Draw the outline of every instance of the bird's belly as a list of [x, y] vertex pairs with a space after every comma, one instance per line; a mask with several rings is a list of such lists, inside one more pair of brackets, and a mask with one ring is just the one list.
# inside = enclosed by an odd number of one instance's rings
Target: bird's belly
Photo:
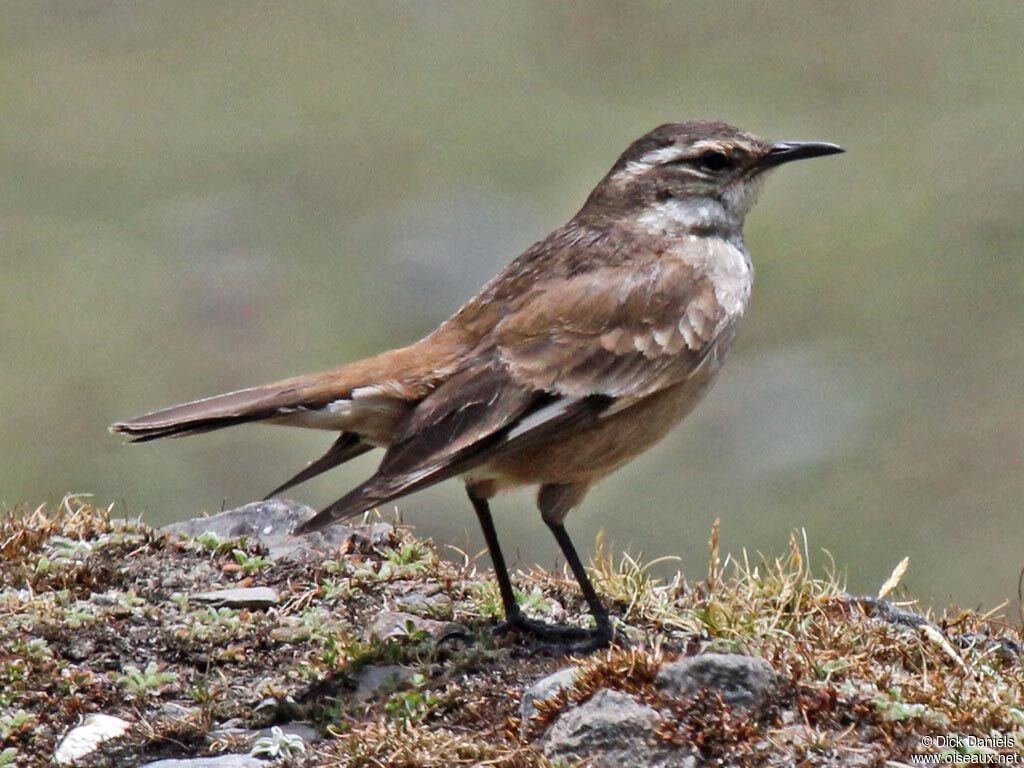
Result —
[[596, 425], [570, 435], [554, 435], [550, 440], [518, 453], [504, 457], [469, 473], [467, 479], [471, 484], [486, 480], [495, 483], [495, 490], [522, 485], [558, 483], [592, 483], [620, 467], [657, 443], [692, 410], [713, 381], [718, 365], [697, 372], [692, 378], [647, 397], [626, 409], [607, 417]]

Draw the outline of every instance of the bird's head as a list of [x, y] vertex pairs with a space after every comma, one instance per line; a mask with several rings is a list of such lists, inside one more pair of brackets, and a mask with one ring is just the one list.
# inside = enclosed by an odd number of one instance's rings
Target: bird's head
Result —
[[615, 218], [634, 222], [652, 230], [705, 232], [738, 230], [754, 202], [767, 170], [791, 161], [843, 152], [838, 145], [822, 142], [766, 141], [723, 122], [691, 121], [662, 125], [632, 143], [592, 193], [579, 215]]

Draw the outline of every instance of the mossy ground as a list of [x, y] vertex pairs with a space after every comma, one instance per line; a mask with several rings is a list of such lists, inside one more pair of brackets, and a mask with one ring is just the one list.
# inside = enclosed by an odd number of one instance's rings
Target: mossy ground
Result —
[[[591, 571], [629, 644], [574, 660], [583, 670], [575, 686], [547, 705], [521, 738], [517, 707], [523, 691], [536, 679], [569, 663], [519, 638], [492, 639], [489, 630], [501, 608], [493, 582], [469, 557], [456, 561], [440, 558], [435, 548], [399, 526], [385, 545], [357, 545], [309, 563], [272, 562], [252, 543], [175, 539], [137, 522], [117, 522], [110, 511], [70, 498], [58, 508], [6, 510], [0, 526], [0, 765], [48, 766], [61, 735], [90, 711], [120, 716], [134, 724], [127, 736], [104, 746], [90, 764], [118, 766], [161, 757], [248, 750], [247, 737], [215, 732], [216, 725], [236, 718], [244, 728], [260, 728], [299, 713], [324, 733], [295, 764], [361, 766], [549, 765], [532, 741], [563, 708], [603, 687], [623, 689], [670, 714], [659, 738], [696, 747], [706, 760], [731, 765], [899, 764], [921, 749], [922, 736], [1005, 734], [1024, 746], [1024, 677], [1020, 656], [1021, 628], [996, 616], [952, 609], [924, 623], [886, 603], [850, 599], [836, 578], [811, 575], [806, 541], [794, 535], [784, 558], [720, 562], [713, 532], [709, 572], [698, 581], [657, 581], [634, 558], [610, 556], [599, 546]], [[733, 711], [708, 694], [667, 702], [651, 682], [662, 661], [707, 649], [736, 651], [766, 658], [783, 681], [774, 700], [756, 712]], [[415, 629], [388, 641], [366, 640], [367, 624], [413, 591], [448, 598], [421, 603], [433, 618], [455, 621], [470, 629], [468, 635], [439, 641]], [[534, 569], [515, 576], [528, 610], [543, 617], [585, 623], [586, 611], [571, 579]], [[282, 599], [267, 611], [198, 607], [187, 596], [205, 590], [248, 585], [274, 587]], [[406, 665], [417, 674], [398, 689], [358, 702], [353, 691], [359, 668], [380, 662]], [[280, 706], [257, 708], [267, 698]]]

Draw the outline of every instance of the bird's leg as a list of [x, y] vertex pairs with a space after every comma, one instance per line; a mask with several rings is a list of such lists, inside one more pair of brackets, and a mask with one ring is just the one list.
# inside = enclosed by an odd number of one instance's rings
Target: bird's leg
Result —
[[487, 499], [475, 492], [473, 488], [467, 486], [467, 493], [477, 515], [493, 565], [507, 621], [513, 622], [521, 616], [521, 612], [515, 598], [510, 578], [500, 546]]
[[613, 635], [609, 615], [595, 591], [576, 550], [562, 522], [545, 521], [559, 545], [579, 585], [596, 623], [595, 629], [588, 638], [594, 648], [605, 647], [610, 643]]
[[546, 640], [569, 642], [576, 642], [590, 639], [592, 633], [580, 628], [547, 624], [524, 616], [515, 598], [511, 581], [499, 542], [487, 499], [475, 492], [472, 487], [467, 487], [467, 493], [477, 515], [485, 539], [495, 572], [506, 618], [494, 631], [496, 635], [515, 630], [521, 631]]

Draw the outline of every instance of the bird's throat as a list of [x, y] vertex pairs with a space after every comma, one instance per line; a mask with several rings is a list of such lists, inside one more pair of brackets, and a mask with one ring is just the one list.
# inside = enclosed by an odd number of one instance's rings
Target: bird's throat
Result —
[[683, 235], [688, 234], [715, 234], [728, 240], [739, 239], [745, 217], [753, 205], [762, 186], [760, 178], [733, 183], [717, 195], [698, 195], [669, 198], [648, 204], [637, 214], [635, 221], [643, 230], [651, 234]]

